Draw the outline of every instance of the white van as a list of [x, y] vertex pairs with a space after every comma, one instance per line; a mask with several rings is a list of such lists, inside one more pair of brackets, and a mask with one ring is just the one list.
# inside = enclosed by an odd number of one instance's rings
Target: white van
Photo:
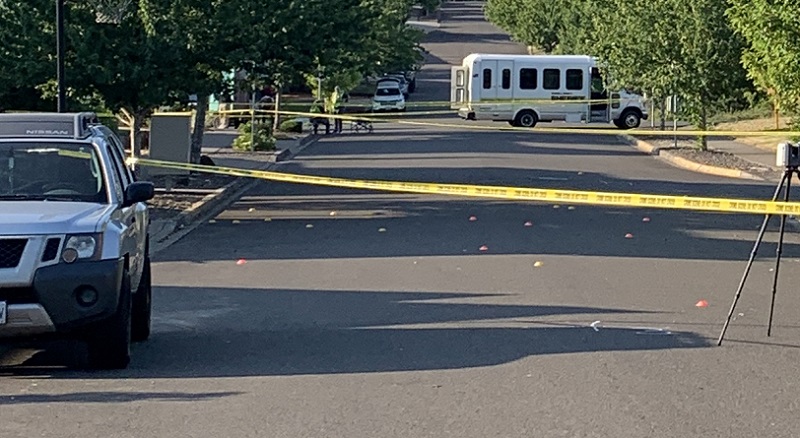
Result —
[[451, 67], [451, 108], [456, 109], [462, 118], [474, 120], [508, 121], [512, 126], [533, 127], [539, 122], [564, 121], [570, 122], [603, 123], [612, 122], [621, 129], [636, 128], [649, 117], [644, 99], [639, 95], [623, 91], [609, 93], [605, 88], [603, 79], [593, 57], [578, 55], [517, 55], [471, 54], [464, 58], [461, 66]]
[[401, 84], [396, 80], [392, 79], [382, 79], [377, 84], [375, 94], [373, 98], [373, 111], [377, 112], [382, 111], [405, 111], [406, 107], [406, 102], [401, 88]]

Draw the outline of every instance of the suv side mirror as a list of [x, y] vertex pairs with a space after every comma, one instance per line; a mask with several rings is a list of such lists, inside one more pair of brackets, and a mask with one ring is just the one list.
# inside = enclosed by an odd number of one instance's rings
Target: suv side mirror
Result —
[[153, 198], [155, 193], [154, 190], [154, 184], [150, 182], [144, 182], [138, 181], [130, 184], [125, 191], [125, 199], [124, 206], [129, 206], [141, 202], [145, 202]]

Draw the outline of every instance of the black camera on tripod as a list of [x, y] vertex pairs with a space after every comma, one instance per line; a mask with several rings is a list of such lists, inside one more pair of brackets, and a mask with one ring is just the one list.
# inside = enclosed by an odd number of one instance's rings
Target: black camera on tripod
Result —
[[795, 168], [800, 167], [800, 143], [783, 142], [778, 144], [776, 155], [776, 165], [780, 167], [789, 168]]

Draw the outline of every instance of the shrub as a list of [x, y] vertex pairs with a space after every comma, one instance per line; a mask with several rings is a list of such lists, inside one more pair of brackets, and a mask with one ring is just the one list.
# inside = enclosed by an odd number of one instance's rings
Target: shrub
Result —
[[[233, 141], [233, 149], [240, 151], [270, 151], [275, 149], [275, 140], [272, 134], [271, 123], [267, 122], [256, 122], [254, 135], [251, 135], [251, 124], [249, 121], [239, 126], [239, 136]], [[251, 145], [251, 139], [254, 139], [254, 145]]]
[[302, 122], [295, 120], [285, 120], [280, 124], [279, 129], [282, 132], [291, 132], [302, 133]]

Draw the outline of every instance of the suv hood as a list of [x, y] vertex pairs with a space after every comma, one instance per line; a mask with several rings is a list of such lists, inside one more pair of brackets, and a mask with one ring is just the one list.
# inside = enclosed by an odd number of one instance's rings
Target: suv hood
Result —
[[33, 235], [83, 233], [95, 232], [100, 219], [108, 212], [114, 209], [114, 206], [102, 204], [79, 202], [39, 201], [0, 201], [0, 235]]

